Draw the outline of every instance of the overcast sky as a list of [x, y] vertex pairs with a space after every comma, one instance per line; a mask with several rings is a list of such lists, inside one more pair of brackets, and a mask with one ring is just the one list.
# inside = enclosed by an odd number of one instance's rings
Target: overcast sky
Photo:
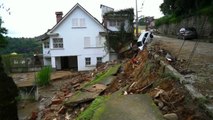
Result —
[[[58, 11], [62, 11], [64, 15], [77, 3], [78, 3], [83, 7], [101, 22], [101, 13], [100, 4], [102, 4], [113, 8], [117, 10], [128, 8], [134, 8], [135, 11], [135, 0], [0, 0], [0, 6], [1, 4], [0, 13], [1, 18], [5, 22], [1, 25], [9, 30], [7, 36], [14, 37], [34, 37], [40, 35], [44, 33], [49, 29], [53, 27], [56, 23], [55, 12]], [[164, 1], [162, 0], [138, 0], [138, 11], [142, 12], [138, 12], [139, 16], [143, 15], [146, 16], [153, 16], [156, 18], [163, 16], [161, 12], [160, 13], [159, 5]], [[143, 2], [143, 7], [142, 5]]]

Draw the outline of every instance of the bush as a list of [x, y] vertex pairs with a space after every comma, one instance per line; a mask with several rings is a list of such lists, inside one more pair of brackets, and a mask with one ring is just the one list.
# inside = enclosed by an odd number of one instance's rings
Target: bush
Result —
[[156, 20], [156, 24], [155, 22], [156, 27], [159, 27], [160, 25], [172, 23], [176, 23], [181, 21], [182, 17], [180, 16], [171, 15], [168, 15], [164, 16]]
[[210, 6], [203, 8], [197, 11], [197, 14], [200, 15], [204, 15], [209, 17], [209, 21], [213, 24], [213, 6]]
[[36, 74], [36, 80], [35, 80], [37, 85], [42, 86], [44, 86], [49, 85], [51, 76], [51, 67], [49, 66], [47, 66], [43, 68]]

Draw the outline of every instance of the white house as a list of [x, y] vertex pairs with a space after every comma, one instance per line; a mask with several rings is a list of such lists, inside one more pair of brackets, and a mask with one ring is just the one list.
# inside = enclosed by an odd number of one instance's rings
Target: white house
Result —
[[95, 18], [78, 3], [63, 17], [63, 12], [56, 12], [57, 24], [50, 30], [45, 34], [47, 36], [43, 40], [43, 55], [44, 65], [51, 65], [54, 69], [58, 70], [65, 69], [74, 69], [80, 71], [90, 70], [95, 68], [97, 63], [101, 62], [105, 62], [110, 60], [110, 56], [108, 52], [104, 46], [106, 39], [103, 33], [107, 32], [106, 31], [99, 21]]

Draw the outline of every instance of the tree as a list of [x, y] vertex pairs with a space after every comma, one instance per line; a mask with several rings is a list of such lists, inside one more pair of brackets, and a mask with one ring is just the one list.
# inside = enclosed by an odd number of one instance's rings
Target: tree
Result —
[[7, 43], [3, 35], [7, 33], [7, 31], [4, 27], [3, 29], [2, 25], [3, 22], [0, 16], [0, 49], [5, 47]]
[[42, 47], [41, 49], [41, 44], [36, 40], [33, 38], [17, 38], [5, 37], [5, 39], [7, 42], [7, 47], [1, 50], [0, 53], [1, 54], [9, 54], [13, 52], [15, 52], [19, 54], [32, 54], [36, 52], [37, 53], [41, 53]]
[[[0, 91], [0, 120], [18, 120], [17, 109], [17, 103], [15, 98], [18, 96], [18, 89], [12, 78], [7, 75], [4, 71], [4, 67], [2, 63], [1, 56], [0, 57]], [[0, 19], [0, 48], [2, 48], [6, 47], [5, 36], [4, 38], [3, 34], [6, 34], [6, 29], [1, 26], [2, 22], [1, 17]]]
[[212, 4], [212, 0], [164, 0], [164, 1], [160, 6], [160, 8], [164, 15], [168, 15], [183, 16], [191, 15], [192, 13], [198, 11], [196, 10], [209, 6], [213, 5]]

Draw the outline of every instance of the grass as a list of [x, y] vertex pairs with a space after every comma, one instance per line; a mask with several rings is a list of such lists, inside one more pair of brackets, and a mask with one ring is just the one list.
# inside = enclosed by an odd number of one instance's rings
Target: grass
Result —
[[49, 66], [47, 66], [43, 68], [36, 74], [36, 84], [40, 86], [44, 86], [49, 85], [50, 81], [51, 73], [51, 67]]
[[84, 87], [86, 87], [96, 84], [110, 76], [116, 73], [118, 69], [120, 66], [120, 64], [116, 64], [118, 65], [115, 65], [111, 67], [106, 71], [99, 74], [94, 78], [96, 79], [94, 79], [90, 82], [84, 85]]
[[98, 96], [92, 103], [89, 107], [78, 116], [76, 120], [92, 120], [90, 119], [94, 118], [94, 114], [96, 113], [95, 117], [97, 114], [97, 112], [100, 113], [102, 112], [104, 108], [103, 103], [105, 103], [105, 101], [109, 99], [109, 96]]

